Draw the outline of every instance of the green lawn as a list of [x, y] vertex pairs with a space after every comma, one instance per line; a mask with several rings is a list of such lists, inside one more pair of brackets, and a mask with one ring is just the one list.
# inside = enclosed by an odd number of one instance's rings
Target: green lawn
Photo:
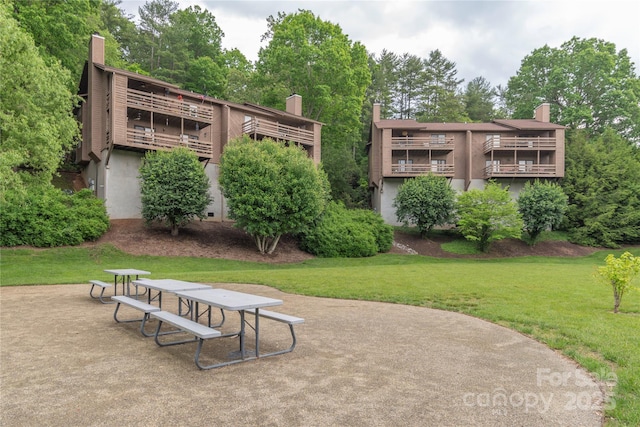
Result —
[[[80, 248], [64, 248], [41, 250], [21, 249], [0, 251], [0, 282], [3, 286], [16, 285], [86, 283], [91, 279], [113, 280], [103, 270], [109, 268], [137, 268], [152, 271], [152, 277], [168, 277], [190, 281], [255, 283], [271, 286], [287, 292], [315, 296], [391, 302], [437, 308], [467, 313], [518, 330], [564, 353], [597, 375], [608, 376], [613, 372], [618, 379], [614, 397], [615, 407], [606, 412], [609, 425], [640, 425], [640, 292], [630, 293], [623, 298], [620, 314], [613, 314], [613, 292], [593, 279], [594, 268], [603, 264], [607, 253], [619, 254], [623, 251], [601, 251], [587, 257], [573, 258], [545, 257], [528, 257], [490, 260], [440, 259], [418, 256], [386, 254], [364, 259], [316, 259], [297, 264], [275, 265], [200, 258], [133, 256], [125, 254], [105, 244], [94, 249]], [[630, 251], [640, 257], [640, 247]]]

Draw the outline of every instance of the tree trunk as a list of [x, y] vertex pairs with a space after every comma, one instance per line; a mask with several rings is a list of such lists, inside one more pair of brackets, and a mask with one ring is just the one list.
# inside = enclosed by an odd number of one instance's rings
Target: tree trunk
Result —
[[171, 236], [178, 236], [179, 232], [179, 228], [177, 224], [172, 224], [171, 227]]

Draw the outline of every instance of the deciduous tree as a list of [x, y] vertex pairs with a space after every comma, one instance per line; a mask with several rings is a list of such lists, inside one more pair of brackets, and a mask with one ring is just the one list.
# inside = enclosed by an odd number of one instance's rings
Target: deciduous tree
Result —
[[317, 167], [301, 148], [286, 145], [267, 139], [255, 142], [245, 135], [232, 141], [227, 145], [221, 158], [219, 181], [229, 209], [229, 216], [236, 221], [235, 226], [243, 229], [253, 237], [261, 254], [271, 254], [276, 248], [282, 234], [303, 232], [314, 222], [323, 211], [328, 199], [328, 181], [323, 171]]
[[622, 298], [624, 294], [633, 289], [632, 283], [635, 278], [640, 272], [640, 257], [636, 257], [627, 251], [617, 258], [612, 254], [608, 255], [605, 260], [606, 265], [598, 268], [595, 276], [600, 279], [604, 284], [612, 287], [614, 298], [614, 313], [618, 313]]
[[458, 227], [463, 236], [468, 240], [476, 242], [479, 250], [487, 252], [492, 242], [506, 238], [519, 238], [522, 232], [523, 222], [517, 209], [516, 203], [512, 199], [507, 189], [490, 180], [483, 190], [474, 189], [461, 194], [458, 198], [457, 205], [457, 211], [459, 216]]
[[195, 153], [184, 147], [179, 147], [169, 151], [151, 151], [147, 153], [140, 169], [142, 204], [142, 215], [147, 223], [158, 221], [166, 222], [171, 228], [171, 235], [176, 236], [179, 232], [179, 228], [189, 223], [196, 217], [204, 219], [207, 206], [212, 200], [209, 191], [209, 180]]
[[559, 48], [543, 47], [535, 50], [523, 60], [516, 76], [512, 77], [508, 83], [507, 98], [508, 107], [513, 110], [513, 118], [531, 118], [535, 107], [544, 102], [551, 103], [551, 121], [576, 129], [585, 129], [591, 134], [602, 134], [609, 126], [625, 137], [638, 142], [640, 138], [640, 79], [636, 74], [626, 49], [616, 50], [615, 44], [599, 39], [582, 39], [574, 37]]
[[519, 211], [522, 216], [524, 223], [524, 231], [529, 234], [529, 244], [534, 245], [541, 232], [558, 226], [562, 223], [567, 207], [567, 197], [560, 186], [556, 183], [536, 180], [533, 184], [527, 182], [524, 188], [520, 193], [517, 200]]
[[396, 210], [397, 219], [406, 225], [415, 224], [423, 237], [427, 235], [434, 226], [449, 224], [453, 218], [455, 206], [455, 192], [450, 186], [446, 178], [432, 175], [427, 175], [410, 179], [400, 186], [398, 193], [393, 203]]
[[7, 5], [0, 2], [0, 181], [2, 190], [12, 189], [19, 190], [31, 184], [48, 184], [62, 161], [64, 153], [73, 146], [75, 138], [79, 136], [78, 124], [72, 114], [73, 105], [78, 101], [69, 90], [70, 73], [55, 61], [45, 61], [34, 44], [33, 40], [11, 15]]

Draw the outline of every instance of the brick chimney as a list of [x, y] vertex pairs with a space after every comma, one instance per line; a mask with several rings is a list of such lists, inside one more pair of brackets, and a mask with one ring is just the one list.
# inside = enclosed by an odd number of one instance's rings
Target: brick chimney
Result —
[[101, 35], [93, 34], [90, 41], [89, 46], [89, 56], [90, 62], [98, 64], [104, 65], [105, 61], [105, 39]]
[[302, 116], [302, 97], [294, 93], [286, 99], [286, 112], [292, 114], [299, 116]]
[[544, 103], [540, 105], [535, 109], [535, 120], [538, 121], [548, 123], [550, 122], [550, 104], [548, 103]]
[[372, 109], [372, 120], [374, 123], [380, 121], [381, 111], [381, 104], [379, 103], [374, 103]]

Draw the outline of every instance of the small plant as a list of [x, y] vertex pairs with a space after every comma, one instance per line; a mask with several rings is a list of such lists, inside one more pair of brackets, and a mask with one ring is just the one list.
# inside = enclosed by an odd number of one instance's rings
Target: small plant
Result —
[[596, 277], [606, 284], [612, 286], [614, 298], [614, 313], [618, 313], [619, 308], [623, 295], [628, 291], [634, 289], [632, 282], [636, 276], [640, 273], [640, 257], [635, 257], [630, 252], [625, 252], [617, 259], [613, 254], [609, 254], [605, 259], [606, 266], [598, 267]]

